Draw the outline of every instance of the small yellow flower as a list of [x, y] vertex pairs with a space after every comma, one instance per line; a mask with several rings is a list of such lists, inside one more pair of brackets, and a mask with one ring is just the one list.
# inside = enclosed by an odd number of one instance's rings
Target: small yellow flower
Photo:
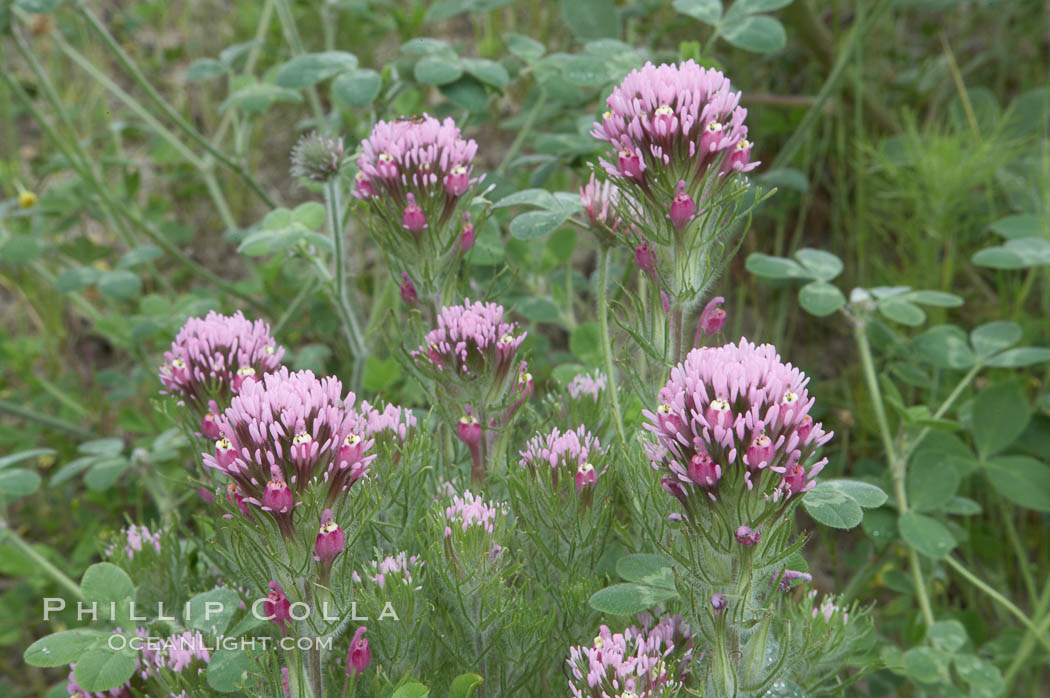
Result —
[[25, 190], [20, 190], [18, 197], [19, 204], [21, 208], [26, 209], [34, 207], [38, 201], [36, 194], [31, 191]]

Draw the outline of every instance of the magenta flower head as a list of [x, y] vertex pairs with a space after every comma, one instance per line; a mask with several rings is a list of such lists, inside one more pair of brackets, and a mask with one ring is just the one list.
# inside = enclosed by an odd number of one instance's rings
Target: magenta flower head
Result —
[[479, 565], [487, 566], [500, 561], [504, 548], [497, 542], [503, 535], [509, 512], [507, 503], [485, 501], [468, 490], [462, 496], [454, 495], [450, 504], [444, 508], [441, 521], [444, 525], [445, 554], [451, 568], [472, 575]]
[[270, 591], [263, 603], [263, 611], [266, 618], [277, 624], [282, 634], [284, 634], [286, 629], [286, 624], [291, 618], [290, 603], [283, 590], [276, 581], [271, 581], [269, 584]]
[[660, 391], [657, 412], [645, 411], [646, 428], [657, 437], [648, 449], [654, 468], [664, 473], [664, 488], [690, 507], [696, 507], [695, 497], [717, 500], [727, 481], [736, 493], [756, 490], [776, 501], [809, 490], [827, 459], [806, 465], [816, 450], [832, 437], [808, 416], [813, 403], [806, 389], [808, 377], [798, 369], [782, 362], [773, 345], [757, 346], [743, 339], [738, 344], [694, 349], [671, 372], [671, 378]]
[[697, 685], [689, 671], [692, 660], [693, 641], [690, 629], [678, 615], [664, 618], [650, 629], [646, 625], [629, 627], [622, 633], [613, 633], [607, 626], [602, 625], [591, 646], [571, 646], [568, 660], [570, 693], [576, 698], [635, 696], [641, 698], [676, 695], [685, 689]]
[[473, 139], [465, 140], [451, 117], [441, 121], [425, 114], [421, 118], [377, 122], [369, 136], [361, 144], [362, 154], [357, 161], [358, 171], [354, 196], [368, 201], [389, 218], [405, 219], [404, 226], [417, 234], [415, 218], [409, 225], [407, 208], [414, 205], [419, 211], [420, 219], [445, 225], [451, 218], [459, 201], [480, 178], [473, 177], [473, 161], [477, 151], [477, 144]]
[[[697, 340], [703, 335], [712, 335], [722, 330], [726, 319], [726, 311], [720, 307], [725, 301], [724, 297], [718, 296], [709, 301], [702, 311], [699, 321], [697, 331]], [[693, 343], [698, 346], [699, 341]]]
[[746, 110], [739, 106], [741, 93], [732, 91], [730, 82], [719, 70], [703, 68], [691, 60], [677, 65], [649, 63], [631, 72], [607, 99], [608, 110], [590, 133], [610, 145], [611, 159], [600, 161], [606, 172], [615, 180], [635, 182], [652, 196], [658, 191], [671, 192], [683, 180], [683, 192], [695, 199], [708, 173], [724, 174], [749, 171], [759, 164], [750, 161], [751, 143], [747, 141]]
[[573, 400], [588, 400], [594, 403], [598, 402], [601, 392], [607, 388], [607, 379], [600, 371], [596, 371], [592, 374], [578, 374], [567, 384], [567, 391]]
[[367, 628], [361, 625], [356, 631], [351, 641], [346, 663], [346, 674], [349, 676], [355, 676], [364, 672], [371, 660], [371, 654], [368, 641], [365, 635]]
[[269, 325], [262, 320], [248, 321], [240, 311], [230, 317], [211, 311], [204, 318], [192, 317], [183, 325], [170, 348], [164, 355], [164, 362], [158, 373], [166, 393], [189, 405], [201, 421], [201, 432], [209, 438], [216, 433], [215, 421], [219, 405], [226, 405], [243, 385], [277, 369], [284, 353], [271, 336]]
[[367, 453], [374, 442], [350, 431], [356, 416], [353, 410], [354, 393], [343, 397], [341, 383], [334, 377], [319, 379], [310, 371], [291, 372], [282, 369], [245, 384], [217, 422], [224, 437], [216, 442], [215, 452], [203, 454], [204, 465], [225, 473], [234, 483], [243, 502], [271, 513], [286, 536], [291, 535], [294, 510], [313, 486], [323, 490], [326, 502], [331, 505], [365, 473], [374, 456]]
[[321, 516], [320, 529], [315, 541], [315, 551], [317, 560], [324, 566], [330, 565], [335, 558], [345, 550], [346, 536], [334, 519], [330, 509], [326, 509]]
[[545, 477], [548, 472], [553, 491], [557, 489], [560, 478], [568, 478], [575, 483], [575, 489], [578, 494], [585, 488], [593, 488], [600, 473], [593, 463], [601, 464], [604, 452], [598, 439], [582, 425], [575, 430], [561, 432], [556, 426], [548, 435], [537, 434], [528, 441], [524, 450], [520, 452], [519, 464], [533, 473]]

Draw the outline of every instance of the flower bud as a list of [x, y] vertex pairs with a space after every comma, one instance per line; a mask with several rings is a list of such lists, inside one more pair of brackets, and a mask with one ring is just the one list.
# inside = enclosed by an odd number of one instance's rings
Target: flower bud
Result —
[[705, 307], [701, 314], [698, 329], [698, 333], [702, 333], [706, 335], [712, 335], [722, 330], [726, 319], [726, 314], [725, 310], [719, 307], [724, 302], [724, 298], [719, 296], [712, 299]]
[[301, 138], [293, 148], [291, 156], [292, 164], [291, 173], [294, 178], [304, 177], [317, 182], [327, 182], [337, 177], [342, 165], [344, 153], [344, 146], [341, 138], [330, 138], [314, 132]]
[[748, 468], [753, 471], [771, 465], [775, 450], [772, 440], [764, 433], [760, 433], [751, 443], [746, 453]]
[[619, 171], [627, 178], [637, 180], [641, 180], [643, 176], [643, 166], [640, 158], [637, 153], [629, 150], [621, 150], [619, 153]]
[[237, 458], [237, 453], [231, 442], [225, 436], [221, 436], [215, 443], [215, 458], [221, 468], [226, 468], [234, 462]]
[[315, 552], [318, 560], [324, 565], [329, 565], [345, 548], [346, 536], [334, 520], [331, 510], [327, 509], [322, 513], [320, 529], [315, 541]]
[[469, 446], [475, 446], [481, 441], [482, 435], [482, 427], [476, 418], [470, 415], [465, 415], [459, 419], [457, 426], [457, 435], [459, 439]]
[[710, 602], [712, 609], [717, 616], [720, 612], [726, 608], [728, 602], [724, 594], [717, 592], [710, 596]]
[[285, 632], [285, 625], [291, 618], [290, 603], [279, 584], [275, 581], [270, 581], [269, 586], [270, 590], [263, 604], [263, 610], [268, 619], [277, 624], [283, 635]]
[[698, 485], [709, 488], [716, 486], [722, 474], [721, 467], [712, 460], [707, 454], [701, 453], [697, 453], [692, 456], [688, 468], [688, 473], [691, 480]]
[[729, 404], [724, 400], [716, 399], [711, 401], [705, 413], [705, 418], [708, 424], [711, 428], [720, 427], [727, 428], [731, 426], [733, 422]]
[[575, 478], [576, 490], [578, 494], [585, 486], [595, 484], [597, 473], [593, 466], [588, 462], [579, 466]]
[[464, 224], [460, 237], [460, 248], [464, 253], [470, 250], [474, 244], [476, 236], [475, 229], [470, 220], [470, 216], [469, 212], [464, 212], [463, 216]]
[[402, 227], [407, 230], [417, 237], [422, 231], [428, 227], [424, 212], [417, 204], [414, 194], [410, 193], [407, 196], [407, 204], [404, 209], [402, 217]]
[[400, 292], [402, 300], [406, 305], [415, 308], [418, 304], [418, 296], [417, 291], [410, 277], [407, 272], [402, 272], [401, 276], [402, 280], [400, 287]]
[[735, 536], [738, 543], [747, 547], [751, 547], [757, 544], [760, 540], [761, 533], [746, 525], [741, 525], [736, 531]]
[[681, 230], [688, 222], [692, 220], [696, 213], [696, 205], [691, 196], [685, 190], [685, 184], [684, 180], [680, 180], [677, 187], [676, 194], [671, 204], [669, 217], [676, 230]]
[[455, 165], [446, 176], [444, 182], [447, 193], [453, 197], [460, 197], [466, 192], [470, 185], [468, 169], [462, 165]]
[[355, 676], [362, 673], [370, 663], [371, 657], [368, 641], [365, 635], [367, 628], [361, 625], [356, 631], [351, 642], [346, 663], [346, 674], [349, 676]]
[[272, 469], [272, 477], [265, 489], [262, 500], [263, 507], [277, 514], [285, 514], [290, 513], [294, 505], [294, 496], [276, 465]]
[[654, 282], [656, 277], [655, 264], [655, 253], [650, 246], [648, 242], [641, 242], [635, 249], [634, 260], [639, 269], [646, 273]]
[[232, 482], [227, 485], [227, 500], [231, 505], [236, 507], [240, 510], [241, 514], [247, 517], [251, 514], [248, 505], [236, 484]]

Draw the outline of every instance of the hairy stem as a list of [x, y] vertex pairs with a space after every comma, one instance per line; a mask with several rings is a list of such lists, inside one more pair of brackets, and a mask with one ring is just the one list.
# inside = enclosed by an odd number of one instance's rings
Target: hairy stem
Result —
[[597, 311], [601, 344], [608, 381], [608, 390], [613, 411], [618, 438], [623, 445], [627, 443], [619, 399], [615, 369], [614, 365], [608, 319], [608, 306], [607, 289], [610, 260], [610, 249], [602, 244], [599, 248], [598, 270], [599, 272], [597, 294]]

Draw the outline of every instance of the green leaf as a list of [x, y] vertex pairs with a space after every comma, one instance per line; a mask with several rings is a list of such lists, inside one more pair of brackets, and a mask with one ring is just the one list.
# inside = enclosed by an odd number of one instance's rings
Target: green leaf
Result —
[[1028, 237], [1039, 237], [1043, 235], [1043, 229], [1039, 217], [1028, 214], [1008, 216], [990, 224], [990, 229], [1008, 239]]
[[85, 442], [79, 445], [78, 452], [89, 455], [104, 456], [109, 456], [118, 455], [124, 450], [124, 443], [122, 439], [115, 437], [111, 437]]
[[614, 0], [561, 0], [562, 12], [566, 23], [575, 37], [580, 40], [586, 40], [604, 38], [618, 38], [620, 33], [620, 23], [618, 11]]
[[998, 452], [1013, 443], [1024, 430], [1031, 416], [1028, 402], [1020, 386], [1012, 380], [992, 386], [979, 393], [974, 403], [971, 424], [979, 454], [985, 458]]
[[111, 563], [104, 562], [91, 565], [85, 572], [82, 578], [81, 587], [85, 601], [95, 601], [107, 603], [120, 601], [133, 598], [134, 594], [134, 586], [129, 576], [122, 569]]
[[219, 110], [223, 112], [231, 108], [236, 108], [248, 114], [256, 115], [266, 111], [274, 102], [285, 102], [298, 103], [302, 102], [302, 96], [295, 90], [274, 85], [261, 83], [251, 83], [235, 91], [220, 105]]
[[925, 312], [919, 307], [907, 301], [896, 298], [891, 298], [886, 300], [880, 301], [878, 307], [880, 312], [889, 319], [902, 324], [910, 326], [917, 326], [922, 324], [926, 318]]
[[855, 499], [836, 487], [826, 482], [820, 482], [811, 490], [805, 493], [802, 502], [807, 512], [818, 522], [834, 528], [845, 529], [852, 529], [863, 521], [863, 514], [860, 504]]
[[988, 366], [1010, 368], [1027, 366], [1050, 361], [1050, 349], [1041, 347], [1022, 347], [1008, 350], [991, 358], [986, 362]]
[[959, 370], [970, 368], [976, 361], [976, 357], [970, 347], [965, 333], [959, 328], [952, 325], [942, 325], [933, 328], [915, 337], [912, 341], [912, 345], [919, 356], [928, 363], [939, 368]]
[[1006, 687], [1004, 679], [998, 667], [988, 661], [970, 654], [955, 654], [954, 659], [955, 667], [962, 679], [970, 685], [971, 691], [970, 695], [974, 698], [995, 698], [1002, 695]]
[[789, 279], [808, 278], [807, 274], [801, 265], [790, 259], [757, 253], [753, 253], [748, 256], [745, 266], [747, 270], [759, 277], [771, 279]]
[[585, 55], [577, 55], [570, 58], [566, 63], [561, 76], [568, 82], [585, 87], [599, 87], [609, 80], [608, 61], [598, 57]]
[[986, 475], [994, 488], [1004, 497], [1014, 503], [1027, 508], [1044, 512], [1050, 512], [1050, 466], [1026, 456], [1007, 456], [993, 459], [983, 464]]
[[0, 458], [0, 470], [28, 459], [55, 454], [55, 449], [45, 448], [38, 448], [19, 452]]
[[511, 33], [506, 35], [505, 39], [509, 52], [524, 62], [529, 64], [534, 63], [544, 56], [546, 52], [546, 47], [540, 42], [530, 37], [515, 33]]
[[1014, 345], [1021, 340], [1023, 333], [1022, 328], [1014, 322], [1000, 321], [984, 324], [974, 329], [970, 334], [970, 340], [978, 358], [985, 359]]
[[79, 657], [73, 673], [73, 678], [83, 690], [96, 693], [110, 690], [126, 682], [132, 675], [138, 666], [137, 653], [127, 648], [119, 651], [105, 647], [88, 650]]
[[624, 556], [616, 562], [616, 571], [619, 576], [626, 581], [673, 590], [675, 590], [674, 576], [671, 562], [658, 555], [642, 553]]
[[877, 508], [883, 505], [888, 499], [888, 495], [878, 486], [858, 480], [842, 479], [835, 480], [824, 480], [823, 482], [852, 498], [863, 508]]
[[558, 210], [559, 206], [552, 193], [544, 189], [534, 188], [518, 191], [502, 198], [493, 204], [493, 209], [512, 206], [523, 205], [529, 205], [548, 210]]
[[451, 54], [453, 50], [446, 41], [427, 37], [417, 37], [406, 42], [400, 47], [403, 54], [422, 56], [436, 54]]
[[484, 83], [491, 85], [499, 89], [505, 88], [510, 83], [510, 76], [505, 67], [501, 64], [492, 60], [477, 58], [464, 58], [462, 62], [465, 71]]
[[614, 585], [601, 590], [591, 596], [589, 602], [592, 608], [600, 612], [615, 615], [634, 615], [650, 609], [657, 604], [676, 597], [677, 593], [673, 590], [632, 583], [623, 583]]
[[375, 70], [366, 69], [356, 69], [345, 72], [336, 77], [331, 86], [332, 93], [341, 103], [350, 108], [362, 108], [371, 104], [380, 93], [382, 85], [381, 76]]
[[907, 296], [908, 300], [924, 305], [943, 307], [958, 307], [963, 305], [963, 299], [955, 294], [938, 291], [928, 290], [919, 290], [909, 293]]
[[188, 66], [184, 78], [188, 82], [194, 82], [211, 80], [226, 74], [228, 71], [228, 66], [221, 61], [211, 58], [201, 58], [196, 60]]
[[943, 509], [946, 513], [955, 515], [970, 516], [978, 515], [983, 511], [981, 505], [975, 501], [964, 497], [952, 497], [946, 504]]
[[1008, 240], [1005, 245], [981, 250], [974, 254], [972, 260], [975, 265], [1007, 270], [1027, 268], [1037, 266], [1050, 265], [1050, 240], [1040, 237], [1025, 237]]
[[937, 520], [910, 510], [898, 519], [898, 525], [901, 535], [908, 544], [921, 554], [936, 559], [944, 558], [956, 545], [956, 541], [947, 527]]
[[461, 62], [456, 58], [445, 55], [428, 55], [421, 58], [415, 65], [413, 73], [416, 81], [424, 84], [435, 85], [442, 85], [456, 81], [462, 76], [464, 71]]
[[962, 474], [947, 461], [954, 457], [941, 453], [926, 452], [913, 458], [907, 472], [907, 483], [908, 500], [911, 507], [920, 512], [934, 512], [942, 510], [957, 492], [962, 480]]
[[773, 11], [789, 5], [794, 0], [736, 0], [733, 6], [735, 10], [751, 14], [765, 12]]
[[367, 391], [382, 392], [392, 388], [402, 376], [401, 366], [395, 358], [380, 359], [375, 356], [370, 356], [366, 359], [364, 376], [362, 385]]
[[475, 674], [461, 674], [452, 681], [449, 691], [449, 698], [471, 698], [475, 695], [476, 690], [483, 682], [482, 676]]
[[822, 317], [832, 314], [846, 304], [846, 298], [836, 286], [820, 281], [816, 281], [805, 285], [799, 290], [799, 302], [801, 307], [815, 316]]
[[535, 322], [539, 322], [555, 324], [559, 322], [561, 318], [561, 313], [557, 306], [547, 298], [535, 297], [524, 297], [514, 303], [515, 312]]
[[722, 4], [721, 0], [674, 0], [673, 7], [680, 13], [685, 14], [709, 25], [716, 25], [720, 22], [722, 15]]
[[239, 609], [240, 597], [237, 592], [227, 588], [218, 588], [196, 595], [188, 603], [188, 615], [187, 624], [192, 628], [197, 629], [216, 636], [223, 635], [234, 614]]
[[472, 113], [480, 114], [487, 111], [490, 96], [486, 89], [479, 81], [472, 77], [465, 75], [454, 82], [439, 86], [440, 93], [453, 104]]
[[55, 286], [57, 290], [63, 293], [78, 291], [91, 285], [97, 282], [101, 274], [100, 270], [90, 267], [75, 267], [64, 270], [58, 277], [55, 282]]
[[220, 649], [212, 654], [206, 670], [206, 678], [209, 686], [220, 693], [232, 693], [237, 691], [250, 667], [250, 662], [247, 653], [241, 649]]
[[38, 667], [53, 667], [66, 666], [77, 661], [81, 654], [95, 646], [99, 641], [108, 636], [104, 633], [86, 628], [80, 628], [54, 633], [36, 641], [25, 650], [23, 658], [28, 665]]
[[49, 487], [54, 487], [71, 478], [95, 464], [100, 457], [94, 456], [86, 456], [72, 460], [61, 467], [51, 478], [49, 482]]
[[592, 322], [585, 322], [577, 326], [570, 335], [570, 350], [580, 361], [593, 367], [598, 367], [603, 364], [600, 332], [597, 324]]
[[513, 238], [526, 241], [542, 238], [558, 229], [568, 218], [570, 213], [559, 211], [531, 211], [519, 215], [511, 221], [510, 232]]
[[402, 686], [393, 693], [390, 698], [426, 698], [430, 692], [428, 687], [418, 683], [410, 683]]
[[129, 460], [121, 456], [103, 458], [95, 461], [91, 466], [84, 478], [85, 484], [91, 489], [97, 491], [104, 491], [113, 486], [123, 473], [127, 471], [131, 464]]
[[19, 468], [13, 468], [0, 472], [0, 495], [15, 499], [30, 495], [38, 489], [41, 483], [41, 477], [36, 472]]
[[802, 193], [808, 192], [809, 186], [809, 182], [806, 173], [794, 168], [786, 167], [766, 171], [754, 178], [760, 183], [767, 187], [773, 187], [789, 189]]
[[352, 70], [358, 67], [358, 59], [354, 54], [341, 51], [329, 51], [317, 53], [306, 54], [294, 57], [279, 68], [274, 81], [277, 86], [296, 90], [311, 86], [345, 71]]
[[727, 15], [726, 21], [721, 28], [722, 36], [732, 45], [749, 51], [761, 53], [772, 53], [780, 50], [786, 45], [786, 34], [783, 26], [777, 19], [763, 15], [748, 15], [730, 19]]
[[968, 635], [963, 625], [958, 620], [943, 620], [934, 623], [927, 629], [927, 640], [936, 647], [948, 652], [954, 652], [962, 648], [968, 640]]
[[950, 680], [949, 668], [951, 655], [931, 647], [914, 647], [903, 654], [903, 668], [908, 676], [921, 683], [931, 683]]
[[141, 279], [132, 272], [124, 270], [103, 271], [97, 284], [99, 291], [104, 295], [118, 299], [127, 299], [135, 297], [141, 292]]
[[124, 254], [118, 263], [116, 268], [123, 269], [128, 269], [151, 262], [163, 256], [163, 252], [160, 248], [153, 245], [142, 245], [130, 250]]

